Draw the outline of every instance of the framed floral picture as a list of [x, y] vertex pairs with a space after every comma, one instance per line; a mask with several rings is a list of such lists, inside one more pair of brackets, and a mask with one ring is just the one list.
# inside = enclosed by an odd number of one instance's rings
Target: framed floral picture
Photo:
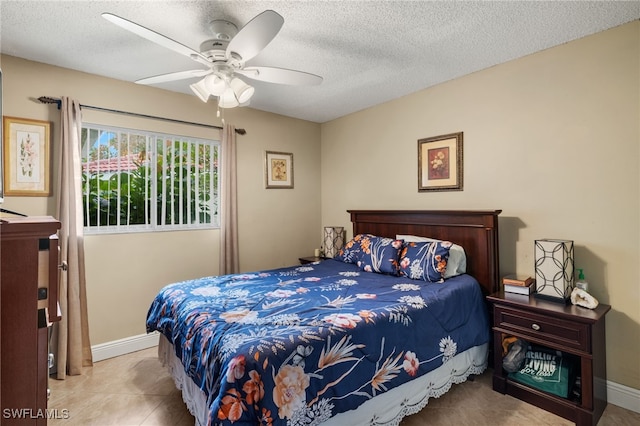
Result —
[[51, 122], [11, 117], [3, 117], [4, 181], [5, 196], [51, 196], [51, 171], [50, 140]]
[[463, 132], [449, 134], [427, 138], [418, 140], [418, 192], [431, 191], [450, 191], [463, 189]]
[[280, 152], [266, 151], [265, 160], [265, 186], [267, 189], [280, 188], [294, 188], [294, 183], [293, 154], [289, 153]]

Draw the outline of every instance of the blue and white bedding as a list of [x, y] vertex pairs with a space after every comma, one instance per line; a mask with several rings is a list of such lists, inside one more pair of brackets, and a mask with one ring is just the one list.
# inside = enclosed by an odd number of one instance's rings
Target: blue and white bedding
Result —
[[354, 409], [374, 397], [441, 366], [459, 353], [489, 341], [489, 327], [484, 299], [479, 285], [475, 279], [465, 274], [436, 283], [364, 271], [356, 265], [327, 259], [319, 263], [252, 273], [203, 278], [170, 285], [162, 289], [151, 304], [147, 319], [147, 331], [160, 331], [172, 344], [188, 375], [207, 397], [210, 425], [244, 425], [269, 424], [308, 425], [320, 423], [339, 413]]

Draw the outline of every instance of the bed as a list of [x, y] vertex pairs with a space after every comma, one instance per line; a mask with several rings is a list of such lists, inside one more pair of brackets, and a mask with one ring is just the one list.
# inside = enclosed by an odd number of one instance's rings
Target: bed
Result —
[[[464, 382], [469, 376], [482, 373], [487, 367], [490, 329], [484, 296], [497, 290], [498, 281], [498, 211], [428, 211], [350, 210], [354, 235], [337, 258], [309, 264], [243, 274], [208, 277], [168, 285], [161, 290], [151, 304], [146, 323], [148, 332], [160, 331], [159, 356], [172, 375], [197, 425], [398, 425], [403, 417], [420, 411], [430, 398], [442, 396], [454, 384]], [[451, 243], [464, 249], [466, 272], [450, 274], [453, 263]], [[439, 241], [425, 243], [418, 237], [428, 237]]]

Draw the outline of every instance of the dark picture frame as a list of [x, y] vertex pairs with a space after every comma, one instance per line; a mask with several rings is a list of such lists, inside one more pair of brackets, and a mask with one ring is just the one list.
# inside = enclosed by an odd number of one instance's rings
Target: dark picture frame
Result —
[[463, 188], [463, 132], [458, 132], [449, 134], [420, 139], [418, 141], [418, 192], [437, 191], [461, 191]]

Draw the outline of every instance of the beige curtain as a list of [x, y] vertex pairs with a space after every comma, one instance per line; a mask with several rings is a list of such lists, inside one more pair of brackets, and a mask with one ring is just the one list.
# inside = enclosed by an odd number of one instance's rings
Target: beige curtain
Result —
[[67, 374], [72, 375], [82, 374], [82, 367], [92, 366], [91, 347], [89, 337], [86, 295], [84, 256], [81, 157], [81, 115], [80, 104], [76, 101], [63, 96], [61, 100], [61, 130], [59, 164], [59, 175], [57, 191], [57, 216], [61, 223], [59, 239], [61, 261], [67, 264], [67, 271], [61, 270], [59, 275], [61, 318], [54, 332], [56, 336], [54, 350], [57, 368], [57, 379], [64, 379]]
[[219, 269], [221, 275], [235, 273], [239, 272], [238, 228], [237, 219], [237, 188], [236, 165], [236, 137], [235, 126], [224, 124], [222, 131], [222, 137], [220, 171], [220, 185], [221, 194], [220, 201], [221, 207], [219, 212], [220, 218], [220, 264]]

